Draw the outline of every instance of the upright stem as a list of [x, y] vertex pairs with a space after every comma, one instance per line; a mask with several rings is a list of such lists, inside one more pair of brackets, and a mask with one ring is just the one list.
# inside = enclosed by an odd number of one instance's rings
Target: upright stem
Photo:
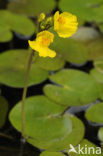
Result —
[[31, 67], [34, 54], [34, 51], [32, 51], [30, 55], [29, 61], [28, 62], [26, 74], [24, 87], [23, 91], [22, 100], [22, 137], [25, 138], [25, 102], [27, 91], [28, 82], [29, 78], [29, 75]]

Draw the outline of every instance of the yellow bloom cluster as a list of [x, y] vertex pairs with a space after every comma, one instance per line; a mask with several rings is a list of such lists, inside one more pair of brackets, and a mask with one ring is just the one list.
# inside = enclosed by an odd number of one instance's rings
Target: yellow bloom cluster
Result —
[[[64, 13], [59, 14], [59, 11], [57, 11], [54, 16], [54, 29], [58, 34], [61, 37], [66, 38], [71, 36], [76, 32], [78, 24], [77, 19], [77, 17], [76, 16], [71, 14], [67, 12], [62, 12]], [[43, 31], [37, 34], [36, 40], [34, 41], [30, 41], [29, 39], [28, 43], [29, 41], [29, 46], [34, 50], [38, 52], [39, 52], [39, 56], [46, 57], [47, 57], [47, 56], [52, 58], [56, 56], [56, 52], [50, 49], [49, 50], [49, 45], [53, 42], [54, 36], [52, 33], [46, 30], [44, 31]], [[41, 14], [41, 19], [44, 19], [45, 17], [45, 15], [43, 14]]]

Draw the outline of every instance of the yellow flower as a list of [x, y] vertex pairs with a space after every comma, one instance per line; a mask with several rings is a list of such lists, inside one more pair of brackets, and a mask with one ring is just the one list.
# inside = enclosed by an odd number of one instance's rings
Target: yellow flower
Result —
[[34, 50], [38, 52], [39, 52], [39, 56], [46, 57], [48, 56], [53, 58], [54, 57], [56, 56], [56, 52], [48, 48], [51, 42], [52, 44], [54, 37], [54, 35], [48, 31], [44, 30], [46, 31], [43, 31], [37, 34], [36, 40], [35, 41], [31, 41], [29, 40], [28, 42], [30, 47]]
[[60, 37], [66, 38], [71, 36], [76, 32], [77, 28], [78, 25], [77, 18], [76, 16], [71, 14], [67, 12], [62, 12], [64, 13], [59, 14], [59, 11], [57, 11], [54, 16], [54, 29], [58, 34]]
[[38, 22], [40, 22], [44, 20], [46, 16], [45, 15], [44, 13], [41, 13], [38, 19]]

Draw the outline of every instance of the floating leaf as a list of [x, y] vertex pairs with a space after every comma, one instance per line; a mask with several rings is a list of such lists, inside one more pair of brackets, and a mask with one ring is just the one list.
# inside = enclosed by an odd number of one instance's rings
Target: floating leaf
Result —
[[41, 153], [40, 156], [64, 156], [64, 154], [60, 152], [49, 152], [45, 151]]
[[91, 60], [97, 60], [103, 58], [103, 36], [101, 36], [101, 37], [97, 39], [92, 41], [93, 42], [89, 42], [87, 45], [86, 43], [86, 47], [88, 51], [88, 59]]
[[103, 127], [101, 127], [98, 132], [98, 136], [101, 142], [103, 142]]
[[0, 42], [7, 42], [11, 40], [13, 36], [12, 33], [13, 32], [10, 32], [7, 28], [0, 26]]
[[4, 124], [5, 122], [8, 109], [8, 105], [6, 99], [5, 101], [4, 97], [0, 96], [0, 129]]
[[[45, 97], [43, 96], [34, 96], [36, 97], [31, 97], [26, 99], [25, 107], [26, 117], [25, 133], [28, 137], [27, 141], [36, 146], [40, 148], [48, 148], [52, 142], [53, 145], [63, 139], [70, 134], [71, 134], [72, 129], [72, 125], [71, 121], [68, 116], [62, 116], [60, 115], [63, 110], [63, 108], [50, 101]], [[14, 107], [10, 113], [10, 120], [17, 130], [21, 131], [21, 102]]]
[[92, 106], [87, 110], [85, 115], [87, 119], [91, 121], [91, 122], [95, 122], [98, 123], [103, 124], [103, 103], [102, 102], [100, 103], [95, 104]]
[[[84, 135], [84, 126], [82, 122], [77, 118], [73, 116], [68, 115], [62, 116], [59, 115], [64, 111], [63, 108], [63, 107], [57, 105], [53, 102], [48, 100], [46, 97], [42, 96], [38, 96], [34, 97], [31, 97], [26, 99], [26, 127], [25, 131], [27, 136], [28, 134], [29, 138], [26, 140], [33, 145], [43, 149], [46, 149], [52, 151], [59, 151], [64, 149], [68, 149], [68, 147], [70, 143], [74, 145], [74, 146], [78, 144], [82, 139]], [[16, 128], [20, 131], [21, 131], [21, 103], [19, 103], [11, 111], [9, 116], [10, 120], [15, 127]], [[72, 133], [71, 130], [71, 120], [72, 122]]]
[[46, 70], [54, 71], [57, 70], [61, 69], [63, 66], [64, 68], [65, 62], [61, 56], [62, 55], [57, 54], [56, 57], [53, 58], [47, 57], [46, 58], [40, 57], [38, 55], [33, 59], [35, 59], [35, 63], [40, 67]]
[[[73, 63], [81, 64], [86, 62], [88, 58], [87, 53], [87, 51], [84, 45], [80, 43], [79, 42], [69, 38], [66, 38], [66, 39], [58, 37], [58, 35], [55, 35], [54, 41], [52, 45], [51, 44], [51, 49], [54, 49], [60, 56], [61, 54], [61, 57], [65, 60], [70, 62]], [[56, 33], [51, 29], [49, 30], [54, 33]]]
[[[27, 65], [30, 54], [31, 53], [27, 50], [20, 49], [18, 50], [10, 50], [5, 52], [0, 55], [0, 83], [1, 83], [14, 87], [22, 87], [24, 86], [26, 70], [27, 70]], [[32, 65], [29, 78], [29, 86], [32, 85], [40, 83], [46, 79], [47, 79], [48, 75], [48, 72], [38, 67], [35, 63], [35, 61]]]
[[70, 69], [71, 70], [64, 69], [66, 70], [62, 70], [50, 76], [50, 80], [58, 84], [56, 85], [46, 85], [44, 88], [44, 93], [52, 100], [58, 103], [59, 104], [66, 106], [70, 106], [83, 105], [90, 103], [94, 101], [99, 97], [100, 91], [100, 87], [98, 83], [88, 74], [84, 72], [82, 72], [78, 70], [74, 70]]
[[11, 11], [22, 14], [30, 15], [31, 16], [35, 16], [41, 13], [42, 12], [49, 12], [53, 10], [55, 6], [55, 1], [53, 0], [49, 0], [49, 3], [48, 0], [38, 0], [40, 1], [34, 0], [24, 0], [20, 1], [16, 0], [15, 1], [11, 0], [8, 5], [8, 9]]
[[2, 42], [11, 40], [12, 36], [11, 31], [17, 32], [18, 33], [22, 35], [29, 36], [33, 34], [36, 28], [32, 21], [26, 17], [25, 16], [21, 16], [16, 14], [14, 14], [6, 10], [0, 10], [0, 35], [1, 33], [0, 41], [2, 41]]
[[94, 65], [99, 72], [103, 73], [103, 58], [100, 59], [95, 61], [94, 60]]
[[101, 2], [101, 0], [88, 0], [82, 1], [84, 0], [78, 0], [77, 2], [74, 0], [61, 0], [59, 4], [60, 9], [63, 11], [67, 11], [72, 13], [76, 15], [78, 18], [83, 19], [89, 21], [102, 21], [103, 15], [103, 8]]
[[92, 69], [90, 73], [91, 73], [91, 74], [95, 79], [97, 81], [100, 83], [103, 83], [103, 73], [99, 72], [98, 70], [94, 68], [95, 69]]
[[[83, 140], [82, 141], [79, 145], [80, 147], [79, 149], [78, 145], [75, 149], [77, 153], [71, 152], [70, 151], [69, 156], [85, 156], [83, 155], [88, 156], [98, 156], [96, 155], [103, 156], [99, 153], [101, 153], [101, 151], [100, 147], [96, 147], [96, 145], [85, 139]], [[81, 150], [82, 151], [79, 150], [80, 148]], [[91, 151], [90, 149], [91, 147]]]

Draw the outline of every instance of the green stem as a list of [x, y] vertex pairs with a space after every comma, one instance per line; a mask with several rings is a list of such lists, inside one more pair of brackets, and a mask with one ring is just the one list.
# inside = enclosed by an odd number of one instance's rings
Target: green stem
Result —
[[29, 76], [29, 75], [31, 67], [34, 54], [34, 51], [32, 51], [30, 55], [28, 63], [27, 68], [26, 74], [24, 87], [23, 91], [22, 100], [22, 113], [21, 111], [22, 115], [22, 137], [25, 138], [25, 102], [27, 91]]

